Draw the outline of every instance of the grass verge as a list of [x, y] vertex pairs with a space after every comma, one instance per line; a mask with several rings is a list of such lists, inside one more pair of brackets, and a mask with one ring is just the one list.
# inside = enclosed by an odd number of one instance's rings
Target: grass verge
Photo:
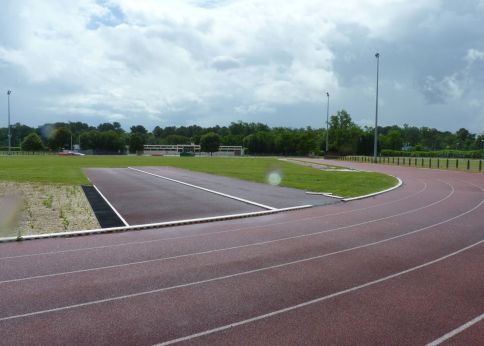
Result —
[[108, 167], [149, 166], [169, 166], [257, 182], [266, 183], [268, 174], [273, 171], [279, 171], [282, 177], [281, 186], [289, 187], [318, 192], [331, 192], [342, 197], [353, 197], [383, 190], [393, 186], [397, 183], [396, 179], [384, 174], [372, 172], [341, 172], [323, 171], [271, 158], [256, 158], [244, 157], [232, 158], [210, 157], [161, 157], [139, 156], [94, 156], [72, 157], [46, 156], [1, 156], [0, 161], [0, 181], [55, 183], [77, 185], [90, 183], [82, 171], [83, 168]]

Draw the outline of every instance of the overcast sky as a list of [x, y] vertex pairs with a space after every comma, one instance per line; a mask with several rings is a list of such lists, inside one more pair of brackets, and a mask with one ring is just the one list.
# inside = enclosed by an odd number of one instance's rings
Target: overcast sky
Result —
[[0, 7], [0, 85], [1, 91], [0, 127], [7, 124], [7, 89], [11, 89], [12, 121], [37, 126], [46, 122], [65, 121], [82, 121], [94, 125], [104, 122], [119, 121], [125, 129], [134, 124], [142, 124], [147, 127], [197, 124], [202, 126], [225, 125], [237, 120], [263, 122], [272, 126], [319, 127], [324, 125], [326, 114], [326, 91], [330, 92], [330, 114], [345, 108], [359, 125], [373, 125], [375, 109], [376, 71], [375, 53], [380, 51], [380, 124], [425, 126], [454, 131], [464, 126], [474, 133], [484, 132], [484, 0], [334, 0], [304, 0], [292, 1], [270, 0], [45, 0], [1, 0]]

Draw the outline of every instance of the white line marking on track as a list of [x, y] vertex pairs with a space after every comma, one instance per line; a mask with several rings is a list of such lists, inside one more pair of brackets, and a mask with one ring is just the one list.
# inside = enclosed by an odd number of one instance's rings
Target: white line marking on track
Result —
[[218, 195], [235, 200], [248, 204], [254, 205], [265, 209], [272, 210], [276, 210], [276, 208], [238, 197], [227, 194], [213, 190], [205, 188], [195, 185], [181, 181], [170, 178], [160, 175], [131, 167], [127, 167], [129, 169], [140, 172], [145, 174], [154, 176], [163, 179], [180, 184], [194, 188], [214, 194]]
[[130, 298], [139, 296], [167, 291], [179, 288], [188, 287], [205, 283], [212, 282], [254, 273], [265, 271], [290, 265], [309, 261], [337, 254], [351, 251], [357, 249], [375, 245], [381, 243], [400, 238], [440, 225], [463, 216], [479, 208], [484, 202], [483, 200], [472, 209], [454, 217], [424, 228], [393, 237], [368, 244], [361, 245], [356, 247], [338, 251], [331, 253], [304, 259], [267, 267], [239, 273], [232, 274], [224, 276], [199, 281], [148, 291], [127, 295], [78, 304], [46, 310], [0, 318], [0, 322], [9, 320], [37, 315], [52, 312], [76, 308], [96, 304]]
[[[275, 265], [244, 272], [240, 275], [244, 275], [248, 274], [282, 267], [301, 263], [319, 259], [364, 248], [373, 246], [411, 235], [450, 222], [474, 211], [484, 204], [484, 199], [480, 203], [473, 208], [465, 212], [453, 217], [428, 226], [395, 236], [345, 249], [333, 252], [311, 257]], [[244, 248], [252, 246], [258, 246], [276, 242], [274, 241], [265, 241], [267, 242], [262, 242], [238, 246], [226, 248], [210, 250], [196, 253], [192, 253], [163, 258], [147, 260], [115, 265], [66, 272], [50, 274], [0, 281], [1, 284], [53, 277], [94, 271], [127, 267], [132, 265], [136, 265], [177, 259], [194, 256], [210, 254], [225, 251]], [[230, 277], [237, 276], [240, 274], [234, 274], [227, 276]]]
[[262, 226], [250, 227], [241, 227], [233, 229], [185, 236], [173, 237], [140, 241], [106, 245], [74, 249], [56, 251], [30, 254], [11, 256], [5, 257], [1, 257], [0, 260], [12, 259], [48, 255], [52, 255], [86, 251], [126, 246], [135, 245], [140, 245], [157, 242], [173, 240], [193, 238], [207, 236], [236, 232], [243, 230], [261, 229], [280, 225], [311, 220], [315, 220], [331, 216], [335, 216], [347, 214], [352, 212], [366, 210], [391, 204], [414, 197], [427, 190], [428, 186], [424, 181], [424, 187], [415, 193], [403, 198], [367, 207], [359, 208], [348, 211], [324, 215], [322, 216], [315, 216], [281, 222], [271, 223]]
[[115, 213], [120, 219], [124, 224], [125, 226], [129, 226], [129, 225], [126, 221], [116, 209], [102, 193], [97, 187], [98, 186], [94, 185], [93, 186], [95, 189], [109, 206]]
[[158, 346], [163, 346], [193, 339], [243, 325], [253, 322], [271, 317], [294, 310], [299, 309], [314, 304], [345, 294], [383, 282], [423, 268], [442, 261], [472, 248], [484, 242], [484, 239], [475, 243], [442, 257], [436, 259], [408, 269], [403, 271], [392, 274], [376, 280], [328, 295], [285, 308], [251, 318], [215, 328], [183, 337], [160, 343]]
[[484, 313], [469, 321], [439, 338], [427, 344], [427, 346], [436, 346], [446, 341], [465, 330], [484, 319]]
[[[253, 318], [204, 332], [193, 335], [201, 336], [251, 322], [272, 316], [312, 304], [350, 292], [385, 281], [441, 261], [483, 243], [484, 239], [452, 253], [409, 269], [399, 272], [390, 275], [352, 288], [341, 291], [319, 298], [286, 308]], [[53, 312], [66, 310], [98, 304], [126, 299], [163, 292], [180, 288], [188, 287], [221, 280], [267, 270], [266, 268], [263, 268], [255, 270], [218, 277], [169, 287], [146, 291], [115, 297], [77, 304], [50, 309], [5, 317], [0, 318], [0, 322], [21, 318], [29, 317]], [[186, 337], [169, 341], [169, 343], [173, 343], [194, 338], [191, 336]], [[282, 266], [278, 264], [276, 267]]]

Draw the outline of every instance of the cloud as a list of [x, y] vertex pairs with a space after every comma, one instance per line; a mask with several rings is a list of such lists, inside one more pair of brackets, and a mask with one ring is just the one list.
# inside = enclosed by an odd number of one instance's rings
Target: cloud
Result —
[[[5, 76], [3, 88], [13, 88], [19, 101], [16, 116], [24, 122], [33, 125], [65, 119], [80, 119], [95, 124], [112, 119], [122, 120], [125, 127], [138, 123], [150, 127], [191, 122], [209, 125], [226, 124], [240, 119], [250, 121], [263, 113], [269, 125], [318, 126], [325, 91], [330, 91], [332, 109], [348, 109], [356, 122], [371, 118], [375, 85], [375, 51], [381, 52], [382, 121], [391, 123], [418, 122], [431, 126], [454, 127], [452, 113], [460, 102], [464, 119], [479, 132], [482, 121], [471, 121], [471, 114], [476, 115], [476, 101], [484, 86], [481, 74], [484, 50], [480, 30], [484, 16], [482, 5], [474, 1], [465, 1], [458, 6], [437, 0], [409, 2], [405, 0], [358, 0], [336, 1], [308, 0], [293, 2], [270, 0], [189, 0], [167, 1], [145, 0], [56, 0], [45, 2], [30, 0], [10, 0], [2, 4], [0, 40], [0, 73]], [[447, 105], [449, 109], [432, 109], [434, 105]], [[434, 123], [433, 112], [439, 112], [439, 121]]]

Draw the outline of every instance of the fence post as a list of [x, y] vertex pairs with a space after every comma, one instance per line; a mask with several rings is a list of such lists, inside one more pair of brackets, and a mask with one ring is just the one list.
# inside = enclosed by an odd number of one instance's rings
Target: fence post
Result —
[[467, 169], [469, 172], [470, 168], [470, 161], [468, 158], [467, 163]]
[[446, 169], [450, 168], [449, 167], [449, 160], [447, 157], [446, 162]]
[[424, 167], [424, 159], [422, 156], [421, 161], [421, 167]]
[[483, 171], [482, 170], [482, 160], [479, 160], [479, 172]]
[[432, 159], [433, 158], [429, 157], [429, 168], [433, 167], [432, 166]]
[[459, 167], [459, 160], [460, 159], [456, 158], [456, 169], [460, 168]]
[[437, 163], [437, 168], [440, 168], [440, 158], [438, 158]]
[[399, 157], [397, 157], [397, 165], [399, 165]]

